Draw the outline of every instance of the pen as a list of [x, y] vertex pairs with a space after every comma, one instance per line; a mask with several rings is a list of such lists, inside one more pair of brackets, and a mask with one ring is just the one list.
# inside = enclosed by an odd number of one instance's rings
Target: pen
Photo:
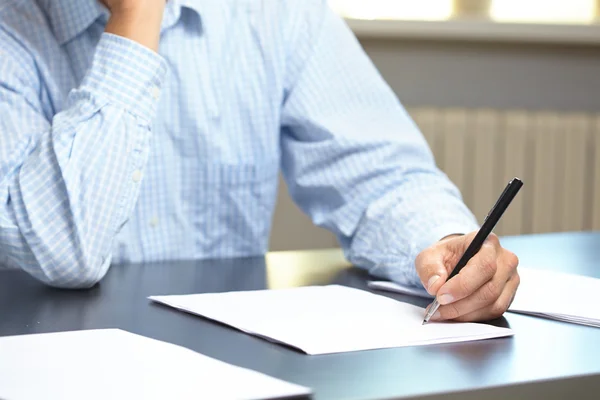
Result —
[[[468, 262], [479, 250], [496, 225], [507, 208], [523, 185], [523, 182], [518, 178], [513, 178], [508, 184], [491, 210], [486, 217], [480, 229], [447, 279], [449, 280], [456, 276]], [[423, 324], [427, 323], [440, 306], [436, 298], [430, 307], [424, 318]]]

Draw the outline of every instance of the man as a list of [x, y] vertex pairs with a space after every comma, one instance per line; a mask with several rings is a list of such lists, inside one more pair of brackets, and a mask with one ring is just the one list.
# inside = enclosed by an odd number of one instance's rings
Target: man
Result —
[[324, 0], [103, 0], [0, 0], [0, 251], [4, 264], [20, 268], [49, 285], [66, 288], [90, 288], [105, 275], [111, 262], [133, 262], [172, 259], [245, 256], [266, 252], [280, 164], [296, 203], [318, 224], [336, 233], [350, 261], [378, 275], [413, 285], [422, 285], [443, 304], [434, 319], [479, 320], [497, 317], [506, 310], [518, 286], [517, 259], [492, 236], [459, 276], [445, 284], [446, 278], [478, 228], [453, 184], [437, 169], [425, 141], [341, 19], [329, 10]]

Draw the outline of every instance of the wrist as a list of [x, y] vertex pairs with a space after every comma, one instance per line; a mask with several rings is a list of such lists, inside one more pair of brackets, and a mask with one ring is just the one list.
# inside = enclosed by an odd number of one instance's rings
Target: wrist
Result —
[[163, 17], [164, 7], [160, 8], [148, 7], [147, 8], [130, 6], [130, 7], [115, 8], [111, 9], [111, 15], [105, 29], [106, 32], [121, 36], [137, 42], [157, 52], [160, 35], [161, 22]]

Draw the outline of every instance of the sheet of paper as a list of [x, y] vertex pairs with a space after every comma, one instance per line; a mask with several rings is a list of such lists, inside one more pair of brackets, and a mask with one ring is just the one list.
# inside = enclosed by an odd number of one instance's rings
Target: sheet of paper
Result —
[[200, 354], [185, 348], [115, 329], [0, 337], [0, 399], [7, 400], [96, 400], [105, 399], [121, 400], [142, 399], [146, 400], [183, 399], [263, 399], [308, 395], [309, 389], [282, 381], [256, 372], [227, 364]]
[[424, 309], [365, 291], [336, 285], [270, 290], [166, 296], [150, 296], [151, 300], [194, 314], [224, 323], [248, 333], [291, 346], [311, 355], [396, 347], [477, 340], [512, 335], [512, 330], [483, 324], [455, 323], [433, 323], [422, 326]]
[[[593, 326], [600, 327], [600, 309], [597, 305], [596, 295], [600, 292], [600, 279], [570, 274], [561, 273], [537, 269], [520, 267], [519, 271], [521, 282], [514, 300], [508, 311], [538, 316], [546, 318]], [[432, 298], [424, 290], [420, 290], [385, 281], [374, 281], [369, 283], [370, 288], [389, 291], [416, 296]]]
[[600, 309], [598, 305], [597, 295], [600, 291], [600, 279], [582, 276], [535, 269], [520, 268], [521, 283], [514, 300], [508, 311], [517, 312], [586, 325], [600, 327]]

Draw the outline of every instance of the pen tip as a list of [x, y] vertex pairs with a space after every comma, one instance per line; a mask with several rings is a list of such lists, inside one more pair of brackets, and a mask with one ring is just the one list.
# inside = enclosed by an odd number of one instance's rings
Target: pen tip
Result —
[[425, 319], [422, 323], [422, 325], [425, 325], [426, 323]]

